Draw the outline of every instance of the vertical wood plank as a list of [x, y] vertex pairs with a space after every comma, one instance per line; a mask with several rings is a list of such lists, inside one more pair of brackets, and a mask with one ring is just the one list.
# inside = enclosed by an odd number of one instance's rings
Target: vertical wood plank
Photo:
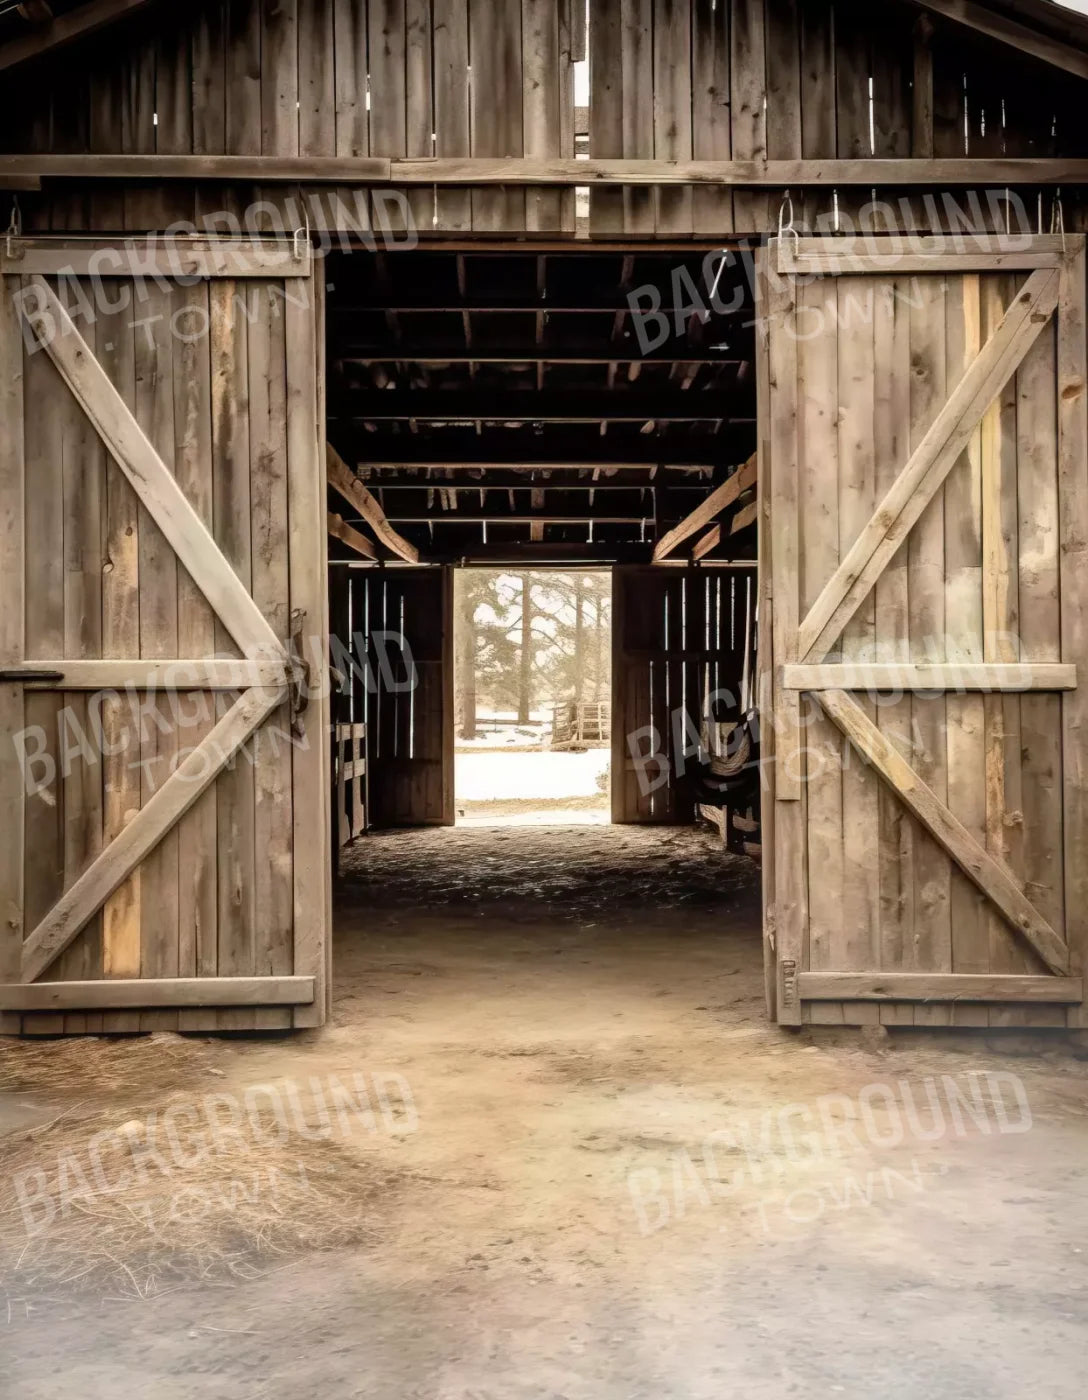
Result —
[[[767, 90], [764, 11], [763, 0], [733, 0], [731, 35], [731, 133], [733, 158], [737, 160], [766, 160], [767, 146], [765, 104]], [[762, 233], [768, 228], [769, 210], [767, 195], [759, 193], [735, 192], [734, 197], [734, 226], [738, 233]]]
[[[589, 133], [589, 155], [599, 158], [622, 158], [624, 154], [625, 124], [623, 52], [624, 28], [619, 4], [591, 6], [589, 19], [590, 35], [589, 62], [590, 74]], [[624, 231], [624, 191], [590, 187], [590, 229], [596, 236]]]
[[[410, 156], [432, 156], [434, 151], [433, 52], [431, 0], [405, 0], [405, 19], [406, 153]], [[407, 197], [414, 225], [421, 235], [429, 235], [434, 229], [436, 191], [432, 186], [408, 191]]]
[[369, 152], [367, 106], [367, 42], [368, 20], [366, 0], [335, 0], [334, 23], [335, 60], [334, 65], [336, 155], [341, 156], [365, 156]]
[[[692, 0], [692, 69], [693, 159], [728, 160], [732, 158], [730, 73], [729, 6], [710, 0]], [[731, 233], [733, 229], [733, 200], [730, 190], [701, 186], [693, 190], [693, 227], [695, 232], [715, 235]]]
[[[980, 424], [945, 482], [945, 605], [947, 624], [947, 661], [968, 664], [983, 660], [982, 533], [982, 428]], [[981, 694], [949, 694], [946, 699], [947, 729], [948, 804], [952, 812], [982, 844], [986, 837], [985, 768], [985, 704]], [[983, 974], [989, 971], [989, 934], [984, 897], [957, 867], [951, 870], [952, 971]], [[977, 274], [950, 278], [946, 295], [946, 370], [949, 384], [957, 381], [981, 349], [981, 287]], [[960, 1005], [951, 1008], [954, 1025], [988, 1025], [986, 1008]]]
[[334, 13], [338, 0], [298, 0], [299, 155], [330, 156], [335, 154], [335, 115]]
[[[654, 147], [656, 159], [684, 160], [692, 158], [692, 25], [691, 0], [654, 0], [653, 89]], [[660, 187], [657, 191], [657, 232], [662, 235], [688, 234], [693, 231], [692, 189], [682, 187]]]
[[[546, 157], [562, 155], [560, 109], [560, 55], [559, 16], [557, 0], [522, 0], [522, 48], [524, 152], [526, 156]], [[536, 232], [555, 232], [560, 230], [561, 193], [557, 188], [529, 187], [525, 193], [525, 229]]]
[[[214, 531], [210, 325], [209, 284], [203, 283], [176, 290], [172, 324], [175, 332], [173, 370], [175, 445], [175, 471], [180, 486], [204, 523]], [[180, 881], [179, 916], [179, 976], [214, 976], [217, 968], [217, 798], [214, 784], [183, 818], [178, 828]], [[178, 570], [178, 645], [181, 658], [198, 658], [215, 654], [216, 646], [215, 615], [184, 567]], [[192, 697], [184, 712], [187, 719], [181, 735], [182, 749], [198, 746], [215, 725], [215, 696], [205, 693]], [[179, 1030], [195, 1029], [201, 1024], [201, 1012], [180, 1011]]]
[[[168, 290], [148, 287], [144, 312], [137, 325], [135, 351], [136, 387], [135, 413], [139, 424], [168, 467], [173, 469], [175, 435], [172, 372], [171, 294]], [[141, 865], [141, 977], [178, 976], [179, 937], [179, 840], [176, 828], [167, 833]], [[147, 660], [178, 657], [178, 564], [176, 555], [146, 508], [139, 506], [140, 655]], [[163, 693], [148, 701], [141, 737], [141, 789], [143, 806], [169, 780], [177, 761], [178, 735], [174, 703]], [[159, 1012], [141, 1014], [141, 1029], [177, 1028], [177, 1013]]]
[[[1019, 547], [1019, 614], [1023, 661], [1057, 661], [1061, 658], [1056, 336], [1053, 324], [1045, 329], [1021, 364], [1017, 376]], [[1024, 886], [1033, 903], [1056, 929], [1064, 927], [1065, 905], [1063, 884], [1061, 702], [1059, 695], [1034, 692], [1020, 696], [1022, 769]]]
[[[0, 438], [0, 596], [6, 601], [0, 612], [0, 665], [14, 666], [25, 658], [25, 473], [23, 341], [13, 293], [21, 288], [21, 278], [0, 276], [0, 420], [5, 426]], [[0, 844], [0, 975], [7, 981], [19, 981], [24, 912], [25, 804], [23, 775], [18, 764], [9, 760], [0, 765], [0, 818], [6, 837]], [[24, 688], [16, 685], [0, 683], [0, 740], [6, 747], [25, 726]], [[16, 1014], [0, 1013], [0, 1034], [18, 1033], [20, 1020]]]
[[[946, 623], [944, 585], [944, 492], [937, 494], [915, 526], [908, 543], [909, 610], [912, 659], [942, 661], [945, 656]], [[918, 277], [911, 309], [911, 450], [915, 448], [946, 399], [945, 285], [939, 277]], [[951, 966], [950, 860], [928, 835], [915, 825], [913, 836], [913, 876], [917, 892], [915, 919], [915, 952], [919, 971], [948, 972]], [[947, 800], [947, 770], [945, 748], [946, 710], [944, 696], [916, 697], [912, 699], [915, 768], [941, 801]], [[915, 1024], [949, 1024], [949, 1008], [918, 1005], [915, 1010]]]
[[[103, 655], [117, 660], [140, 656], [139, 595], [140, 581], [139, 502], [121, 470], [110, 457], [106, 467], [107, 555], [103, 581]], [[108, 701], [103, 707], [103, 727], [106, 737], [104, 823], [104, 837], [107, 842], [117, 836], [139, 811], [141, 803], [140, 739], [127, 696]], [[107, 901], [103, 910], [103, 970], [106, 977], [130, 978], [140, 976], [142, 873], [138, 868]], [[130, 307], [99, 312], [97, 347], [99, 361], [131, 411], [136, 411], [135, 335]], [[138, 1012], [109, 1012], [102, 1019], [105, 1031], [139, 1030]]]
[[[63, 496], [63, 540], [58, 542], [63, 555], [64, 656], [74, 658], [99, 657], [102, 653], [102, 606], [101, 589], [104, 539], [104, 450], [100, 438], [72, 394], [66, 388], [50, 408], [60, 422]], [[64, 826], [64, 882], [67, 889], [101, 850], [103, 842], [103, 788], [99, 756], [65, 740], [62, 771]], [[95, 915], [58, 960], [56, 975], [62, 980], [87, 980], [101, 974], [101, 917]], [[70, 718], [72, 728], [63, 732], [92, 735], [90, 697], [85, 694], [65, 694], [63, 714]], [[91, 289], [70, 287], [61, 291], [69, 312], [78, 318], [78, 291], [87, 296]], [[86, 1014], [65, 1015], [65, 1032], [79, 1034], [89, 1029]], [[95, 347], [95, 324], [80, 317], [82, 332], [93, 354]], [[102, 1023], [98, 1015], [93, 1029]]]
[[[1061, 269], [1057, 317], [1059, 548], [1062, 660], [1088, 655], [1088, 420], [1086, 414], [1088, 319], [1086, 312], [1086, 258], [1082, 245]], [[1073, 975], [1082, 975], [1088, 963], [1088, 867], [1083, 856], [1088, 844], [1088, 687], [1082, 685], [1062, 697], [1062, 743], [1063, 851], [1066, 933]], [[1088, 1026], [1088, 1011], [1084, 1005], [1068, 1012], [1068, 1024], [1082, 1028]]]
[[[46, 355], [38, 352], [25, 357], [25, 403], [32, 409], [25, 417], [25, 539], [39, 546], [27, 552], [25, 582], [25, 640], [27, 657], [64, 654], [63, 517], [64, 489], [63, 465], [70, 393]], [[63, 693], [26, 694], [24, 702], [27, 728], [40, 727], [44, 752], [53, 763], [53, 775], [47, 785], [27, 789], [25, 818], [24, 915], [27, 927], [33, 928], [61, 894], [65, 882], [64, 789], [59, 730], [66, 699]], [[49, 1023], [58, 1034], [63, 1028], [63, 1015]], [[35, 406], [47, 404], [52, 411], [42, 412]]]
[[[458, 0], [433, 0], [433, 43], [436, 156], [466, 156], [470, 154], [470, 90], [467, 6]], [[438, 229], [453, 231], [471, 229], [471, 193], [464, 189], [444, 189], [436, 192], [436, 225]]]
[[[289, 601], [286, 385], [286, 351], [282, 308], [270, 284], [254, 284], [245, 290], [251, 306], [248, 324], [249, 424], [252, 528], [252, 595], [277, 636], [286, 646], [290, 638]], [[292, 766], [288, 717], [280, 710], [254, 737], [255, 836], [256, 848], [254, 901], [256, 954], [255, 970], [259, 976], [291, 972], [293, 965], [293, 865]]]
[[[633, 99], [632, 94], [654, 93], [656, 79], [654, 33], [655, 14], [654, 0], [620, 0], [620, 74], [619, 89], [622, 95], [621, 126], [621, 153], [624, 158], [652, 158], [655, 153], [655, 103]], [[652, 187], [624, 189], [622, 196], [624, 213], [623, 228], [626, 233], [654, 233], [657, 220], [657, 191]]]
[[798, 619], [799, 558], [798, 439], [798, 342], [794, 333], [791, 282], [775, 287], [766, 263], [772, 250], [761, 250], [757, 260], [757, 336], [767, 339], [765, 353], [769, 367], [770, 411], [771, 527], [774, 533], [773, 576], [774, 619], [775, 713], [782, 717], [778, 735], [776, 785], [795, 798], [775, 802], [775, 921], [778, 958], [776, 998], [779, 1024], [801, 1024], [801, 1010], [795, 976], [802, 970], [808, 933], [805, 792], [795, 780], [787, 785], [790, 763], [798, 764], [799, 726], [792, 734], [779, 678], [780, 668], [795, 656]]
[[[400, 156], [407, 154], [405, 0], [368, 0], [368, 32], [370, 107], [370, 148], [383, 155]], [[396, 219], [396, 227], [401, 221], [400, 211], [389, 205], [390, 216]]]
[[231, 154], [260, 155], [262, 150], [262, 20], [265, 0], [227, 0], [225, 133], [226, 149]]
[[[521, 0], [470, 0], [469, 13], [472, 75], [471, 92], [472, 109], [471, 142], [473, 156], [519, 156], [523, 153]], [[472, 193], [473, 229], [485, 232], [515, 231], [524, 228], [525, 196], [523, 188], [501, 187], [476, 189]]]
[[[1017, 382], [1014, 375], [983, 416], [981, 444], [984, 660], [1011, 664], [1019, 661], [1018, 494]], [[1023, 876], [1022, 765], [1020, 735], [1020, 695], [984, 696], [985, 726], [986, 844], [1022, 880]], [[987, 909], [990, 973], [1013, 973], [1034, 970], [1029, 951], [994, 910]], [[983, 277], [981, 301], [983, 333], [988, 338], [1000, 321], [1015, 292], [1015, 278], [994, 275]], [[990, 1024], [1023, 1023], [1019, 1013], [991, 1008]]]
[[[913, 286], [909, 278], [888, 278], [879, 280], [875, 295], [874, 328], [876, 492], [880, 499], [889, 489], [908, 457], [910, 428], [910, 331], [909, 306]], [[885, 784], [878, 784], [880, 969], [895, 971], [912, 964], [915, 891], [912, 876], [912, 824], [900, 801]], [[903, 545], [878, 579], [875, 590], [875, 652], [878, 662], [903, 662], [909, 658], [908, 577], [908, 544]], [[912, 761], [910, 697], [882, 697], [877, 709], [877, 725], [906, 760]], [[881, 1022], [887, 1025], [914, 1024], [912, 1003], [881, 1005]]]
[[[870, 277], [839, 277], [837, 281], [838, 373], [838, 495], [840, 552], [850, 549], [877, 506], [875, 483], [875, 414], [874, 331], [876, 280]], [[843, 895], [841, 917], [832, 944], [835, 967], [856, 970], [874, 969], [879, 963], [879, 805], [877, 777], [850, 746], [845, 746], [842, 782]], [[869, 594], [844, 631], [840, 646], [843, 662], [871, 657], [875, 648], [875, 594]], [[844, 1003], [842, 1016], [850, 1024], [879, 1023], [879, 1008], [874, 1004]], [[856, 697], [868, 717], [875, 720], [875, 704], [869, 697]]]
[[[319, 402], [313, 285], [290, 280], [285, 283], [286, 389], [289, 578], [291, 611], [308, 640], [310, 665], [328, 666], [328, 620], [324, 443], [319, 441]], [[314, 1005], [294, 1011], [295, 1026], [323, 1024], [327, 1011], [331, 886], [329, 779], [326, 751], [329, 717], [328, 689], [322, 685], [301, 716], [302, 737], [292, 750], [294, 865], [294, 972], [316, 977]]]
[[[797, 443], [801, 533], [799, 565], [800, 612], [808, 611], [837, 567], [840, 558], [839, 453], [839, 345], [837, 277], [822, 277], [797, 292], [802, 323], [821, 326], [820, 332], [800, 340], [797, 348], [799, 412]], [[831, 721], [806, 700], [809, 716], [806, 728], [806, 813], [805, 834], [808, 870], [812, 873], [808, 895], [807, 967], [815, 971], [837, 969], [836, 956], [841, 956], [840, 935], [844, 920], [843, 743]], [[836, 1004], [822, 1004], [813, 1010], [820, 1019], [842, 1024], [842, 1008]]]
[[297, 0], [263, 0], [262, 9], [260, 66], [262, 153], [267, 156], [291, 157], [299, 154], [299, 89]]
[[[210, 333], [212, 390], [213, 506], [216, 542], [247, 589], [252, 588], [252, 561], [248, 368], [244, 288], [229, 279], [217, 279], [210, 283]], [[255, 888], [254, 773], [250, 744], [217, 779], [218, 905], [217, 917], [218, 975], [252, 975], [255, 967]], [[252, 1011], [220, 1012], [223, 1029], [245, 1029], [253, 1026]], [[220, 624], [216, 625], [217, 650], [234, 655], [236, 650]], [[224, 713], [230, 698], [219, 697], [219, 711]]]

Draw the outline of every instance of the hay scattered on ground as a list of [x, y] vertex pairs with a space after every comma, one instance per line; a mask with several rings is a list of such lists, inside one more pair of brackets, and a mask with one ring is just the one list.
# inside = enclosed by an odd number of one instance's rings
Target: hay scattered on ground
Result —
[[[0, 1138], [0, 1301], [27, 1295], [93, 1291], [103, 1295], [147, 1298], [192, 1281], [219, 1282], [259, 1276], [302, 1254], [358, 1243], [374, 1236], [401, 1176], [377, 1167], [359, 1142], [330, 1136], [319, 1141], [292, 1130], [284, 1139], [273, 1114], [261, 1115], [251, 1131], [227, 1136], [206, 1150], [186, 1151], [187, 1163], [181, 1167], [156, 1123], [169, 1103], [160, 1102], [124, 1117], [74, 1110], [41, 1127]], [[114, 1130], [100, 1150], [98, 1168], [89, 1144], [106, 1129]]]
[[143, 1096], [148, 1093], [192, 1086], [196, 1075], [221, 1075], [225, 1046], [168, 1032], [148, 1036], [121, 1038], [79, 1037], [65, 1039], [27, 1040], [0, 1037], [0, 1092], [40, 1093], [52, 1101], [93, 1095], [96, 1100], [126, 1095]]

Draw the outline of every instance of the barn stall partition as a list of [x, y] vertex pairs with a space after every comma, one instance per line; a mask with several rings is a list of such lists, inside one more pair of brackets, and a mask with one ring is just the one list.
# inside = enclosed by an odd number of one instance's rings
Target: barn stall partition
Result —
[[[192, 5], [55, 0], [52, 20], [0, 13], [2, 358], [0, 728], [25, 746], [3, 762], [3, 1028], [8, 1031], [281, 1026], [319, 1023], [327, 1006], [333, 764], [325, 672], [326, 549], [353, 551], [377, 591], [391, 555], [433, 581], [451, 563], [564, 563], [588, 522], [587, 561], [648, 573], [650, 584], [617, 581], [629, 622], [612, 742], [675, 688], [700, 691], [699, 661], [664, 619], [705, 607], [708, 583], [758, 553], [765, 937], [772, 1014], [784, 1023], [1083, 1024], [1083, 631], [1078, 586], [1086, 529], [1083, 261], [1088, 20], [1041, 1], [592, 0], [587, 13], [573, 0], [198, 0]], [[379, 285], [410, 283], [420, 259], [530, 252], [541, 266], [529, 294], [512, 302], [491, 285], [475, 305], [459, 263], [443, 314], [463, 327], [452, 349], [473, 379], [485, 311], [527, 316], [525, 340], [482, 337], [492, 360], [538, 377], [489, 420], [489, 390], [453, 388], [427, 417], [419, 384], [389, 395], [326, 372], [321, 263], [307, 251], [332, 234], [359, 285], [390, 343], [379, 372], [401, 371], [409, 337]], [[648, 274], [672, 339], [660, 350], [633, 348], [640, 255], [695, 266], [714, 253], [730, 294], [759, 246], [757, 303], [705, 321], [687, 283]], [[417, 561], [402, 553], [355, 479], [409, 490], [408, 473], [430, 473], [456, 499], [472, 436], [480, 511], [406, 510]], [[448, 752], [403, 754], [396, 741], [388, 811], [448, 820]], [[583, 356], [603, 374], [590, 433], [540, 395]], [[621, 263], [607, 290], [565, 306], [561, 260], [609, 254]], [[324, 455], [326, 378], [340, 395], [350, 520]], [[647, 802], [625, 776], [622, 819], [683, 818], [693, 805], [679, 784]], [[627, 485], [608, 473], [657, 474], [634, 507], [572, 507], [574, 480], [592, 502]], [[887, 259], [878, 240], [904, 232], [955, 236], [902, 262]], [[610, 322], [576, 348], [549, 329], [571, 310]], [[138, 315], [94, 305], [94, 283], [134, 289]], [[98, 723], [104, 736], [97, 768], [68, 752]], [[754, 418], [712, 407], [723, 390], [758, 398]], [[155, 278], [159, 256], [196, 258], [187, 276]], [[376, 707], [399, 735], [404, 706], [392, 691]], [[447, 733], [442, 677], [426, 723]], [[136, 768], [109, 751], [135, 726]], [[530, 474], [533, 503], [515, 508], [518, 472]], [[155, 715], [197, 715], [191, 736]], [[362, 791], [350, 759], [354, 824]]]

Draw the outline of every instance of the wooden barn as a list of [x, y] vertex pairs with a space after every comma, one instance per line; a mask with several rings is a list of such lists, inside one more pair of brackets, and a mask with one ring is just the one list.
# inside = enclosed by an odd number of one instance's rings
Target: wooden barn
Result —
[[[688, 740], [721, 724], [713, 696], [728, 689], [760, 765], [744, 830], [760, 825], [768, 1012], [782, 1024], [1088, 1027], [1083, 979], [1088, 927], [1088, 402], [1085, 398], [1088, 18], [1041, 0], [496, 0], [4, 0], [0, 14], [0, 1030], [13, 1034], [321, 1026], [331, 1004], [333, 851], [362, 828], [453, 822], [452, 575], [461, 566], [598, 567], [613, 571], [612, 821], [688, 824], [706, 795]], [[381, 643], [399, 636], [410, 685]]]

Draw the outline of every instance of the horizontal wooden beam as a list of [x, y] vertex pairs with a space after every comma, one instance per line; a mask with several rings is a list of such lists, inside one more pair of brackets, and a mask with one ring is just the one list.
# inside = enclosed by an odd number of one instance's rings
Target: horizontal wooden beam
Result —
[[833, 1000], [947, 1002], [973, 1002], [1079, 1004], [1083, 1001], [1083, 980], [1077, 977], [1017, 975], [983, 975], [932, 973], [799, 973], [798, 990], [802, 1001]]
[[546, 507], [538, 510], [524, 510], [495, 507], [489, 508], [469, 506], [446, 510], [437, 507], [428, 509], [414, 509], [402, 508], [391, 511], [389, 519], [399, 524], [479, 524], [486, 523], [523, 525], [536, 523], [551, 524], [625, 524], [638, 525], [653, 518], [652, 508], [640, 513], [619, 513], [605, 509], [598, 512], [574, 509], [564, 510]]
[[[389, 451], [361, 450], [350, 455], [358, 466], [391, 471], [407, 468], [455, 473], [497, 469], [518, 473], [539, 471], [576, 472], [589, 470], [638, 472], [644, 475], [649, 484], [655, 474], [680, 473], [710, 475], [714, 471], [716, 460], [726, 449], [722, 443], [684, 444], [688, 454], [697, 446], [716, 447], [717, 453], [708, 452], [703, 462], [662, 460], [661, 443], [627, 442], [617, 447], [606, 439], [590, 443], [587, 450], [560, 459], [556, 453], [542, 450], [540, 444], [526, 441], [519, 458], [511, 460], [512, 453], [501, 451], [501, 444], [481, 443], [473, 432], [474, 447], [452, 460], [437, 449], [450, 446], [445, 439], [437, 443], [430, 437], [417, 442], [414, 435], [367, 435], [359, 440], [362, 448], [383, 448]], [[583, 434], [582, 446], [588, 447]]]
[[718, 487], [677, 526], [662, 536], [654, 547], [653, 556], [654, 562], [661, 562], [676, 550], [683, 541], [704, 528], [719, 514], [736, 500], [747, 489], [756, 484], [758, 468], [757, 456], [753, 454], [737, 471]]
[[315, 978], [305, 976], [254, 976], [247, 977], [163, 978], [0, 984], [0, 1011], [34, 1012], [60, 1010], [178, 1007], [309, 1005], [313, 1003]]
[[419, 563], [419, 550], [392, 528], [383, 508], [364, 484], [356, 477], [331, 444], [326, 443], [327, 482], [340, 496], [357, 509], [364, 520], [370, 525], [378, 539], [394, 554], [410, 563]]
[[0, 242], [0, 273], [19, 275], [116, 277], [227, 278], [309, 277], [312, 273], [313, 251], [307, 243], [296, 244], [279, 240], [207, 240], [182, 238], [168, 241], [159, 238], [130, 235], [119, 241], [64, 246], [53, 241], [46, 245], [24, 240], [13, 240], [11, 257], [7, 255], [6, 242]]
[[371, 561], [377, 561], [377, 552], [372, 542], [342, 518], [339, 514], [327, 512], [327, 526], [329, 536], [337, 539], [361, 556]]
[[[95, 660], [45, 659], [25, 662], [2, 671], [3, 678], [17, 681], [22, 673], [26, 689], [69, 691], [201, 691], [283, 687], [290, 680], [282, 661], [256, 661], [225, 659], [191, 660]], [[49, 673], [58, 679], [33, 679]]]
[[14, 155], [0, 156], [0, 183], [6, 175], [33, 175], [44, 179], [183, 180], [306, 184], [423, 186], [478, 185], [555, 185], [560, 186], [710, 184], [742, 187], [863, 186], [942, 187], [1088, 183], [1088, 160], [1077, 158], [984, 158], [776, 160], [766, 161], [661, 160], [500, 157], [391, 158], [381, 157], [299, 157], [187, 155]]
[[1088, 52], [1032, 28], [985, 5], [968, 0], [911, 0], [918, 6], [972, 30], [985, 35], [1051, 65], [1082, 78], [1088, 78]]
[[835, 239], [827, 237], [775, 238], [777, 270], [783, 274], [827, 275], [890, 272], [895, 274], [924, 273], [1008, 272], [1054, 268], [1083, 246], [1084, 234], [1026, 236], [966, 233], [956, 236], [938, 235], [903, 238], [892, 235]]
[[[366, 476], [365, 485], [372, 491], [381, 491], [383, 502], [388, 503], [391, 494], [405, 492], [415, 493], [438, 489], [454, 489], [472, 493], [484, 490], [540, 490], [549, 493], [621, 492], [636, 496], [653, 491], [664, 483], [663, 478], [651, 479], [643, 467], [623, 476], [586, 475], [572, 476], [570, 469], [557, 471], [546, 477], [539, 476], [540, 469], [531, 466], [518, 468], [476, 468], [487, 472], [483, 477], [468, 476], [464, 471], [446, 470], [440, 475], [405, 476], [402, 472]], [[668, 478], [667, 487], [670, 498], [705, 494], [710, 468], [700, 469], [700, 475], [682, 479]], [[587, 472], [592, 468], [575, 468]]]
[[87, 1], [29, 32], [0, 45], [0, 71], [4, 71], [31, 60], [56, 51], [96, 32], [147, 7], [153, 0], [85, 0]]
[[[349, 353], [336, 356], [338, 363], [368, 365], [393, 361], [426, 365], [485, 364], [566, 365], [645, 364], [737, 366], [748, 362], [725, 351], [715, 355], [670, 342], [670, 349], [641, 354], [636, 342], [618, 344], [601, 341], [596, 346], [573, 349], [525, 344], [502, 350], [480, 350], [474, 347], [439, 348], [432, 345], [393, 343], [387, 340], [380, 345], [372, 345], [361, 352], [355, 348]], [[527, 309], [526, 314], [535, 314], [536, 310], [552, 310], [543, 307]]]
[[783, 669], [783, 685], [786, 690], [817, 692], [823, 690], [864, 691], [958, 691], [1009, 692], [1073, 690], [1077, 685], [1077, 666], [1069, 664], [1027, 662], [1010, 664], [964, 662], [960, 663], [884, 664], [871, 663], [788, 665]]
[[[342, 396], [345, 403], [329, 407], [329, 422], [339, 424], [407, 420], [452, 423], [481, 421], [496, 422], [541, 422], [572, 423], [672, 421], [678, 422], [730, 421], [730, 402], [719, 392], [678, 390], [666, 394], [631, 391], [538, 391], [384, 390]], [[350, 414], [337, 411], [350, 402]]]

